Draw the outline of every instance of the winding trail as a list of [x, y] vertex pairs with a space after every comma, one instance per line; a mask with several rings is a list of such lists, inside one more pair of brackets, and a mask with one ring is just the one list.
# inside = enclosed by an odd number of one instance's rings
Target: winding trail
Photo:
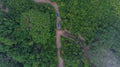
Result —
[[58, 67], [64, 67], [64, 62], [60, 55], [61, 44], [60, 40], [61, 34], [62, 36], [62, 31], [60, 31], [61, 27], [60, 20], [61, 22], [61, 16], [60, 18], [59, 10], [58, 6], [56, 2], [52, 2], [49, 0], [34, 0], [35, 2], [40, 3], [47, 3], [53, 6], [56, 12], [56, 28], [57, 26], [56, 35], [56, 44], [58, 51], [57, 50], [58, 62]]
[[[58, 51], [57, 50], [58, 63], [58, 67], [64, 67], [64, 62], [61, 56], [60, 50], [61, 48], [61, 38], [60, 40], [61, 36], [62, 36], [66, 38], [68, 38], [72, 40], [77, 44], [78, 44], [83, 48], [84, 54], [86, 58], [88, 64], [91, 65], [91, 64], [88, 53], [87, 52], [89, 48], [90, 47], [86, 46], [84, 42], [85, 42], [85, 40], [79, 33], [79, 36], [75, 36], [70, 33], [66, 30], [61, 30], [61, 22], [60, 24], [61, 20], [60, 13], [59, 12], [59, 8], [56, 2], [52, 2], [49, 0], [34, 0], [34, 2], [39, 3], [47, 3], [53, 6], [56, 12], [56, 29], [57, 27], [56, 34], [56, 44]], [[92, 66], [95, 67], [97, 66]]]

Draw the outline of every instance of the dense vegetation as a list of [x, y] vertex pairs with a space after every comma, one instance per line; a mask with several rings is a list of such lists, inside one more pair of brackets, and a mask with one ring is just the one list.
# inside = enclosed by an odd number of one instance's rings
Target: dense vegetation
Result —
[[[55, 13], [54, 8], [47, 4], [37, 4], [32, 1], [33, 0], [26, 1], [28, 0], [1, 0], [4, 5], [4, 7], [8, 7], [9, 9], [9, 13], [5, 13], [1, 11], [0, 12], [0, 52], [4, 52], [8, 55], [6, 56], [12, 57], [12, 59], [24, 65], [24, 67], [56, 67], [57, 65], [56, 47], [55, 40]], [[86, 39], [86, 43], [89, 45], [94, 42], [96, 41], [96, 34], [104, 34], [105, 31], [106, 33], [107, 28], [113, 24], [118, 21], [119, 17], [118, 16], [120, 12], [115, 13], [116, 9], [116, 5], [115, 7], [113, 3], [114, 0], [107, 0], [109, 1], [103, 0], [68, 0], [70, 1], [64, 0], [51, 0], [57, 2], [59, 6], [62, 19], [62, 25], [63, 29], [66, 29], [76, 36], [79, 32]], [[83, 67], [86, 62], [84, 58], [82, 50], [72, 42], [68, 39], [62, 38], [62, 45], [63, 43], [61, 54], [62, 52], [62, 55], [65, 60], [65, 67], [78, 67], [82, 66]]]
[[0, 52], [0, 61], [1, 59], [0, 63], [0, 67], [23, 67], [23, 65], [19, 63], [18, 62], [11, 59], [11, 57], [7, 57], [5, 53]]

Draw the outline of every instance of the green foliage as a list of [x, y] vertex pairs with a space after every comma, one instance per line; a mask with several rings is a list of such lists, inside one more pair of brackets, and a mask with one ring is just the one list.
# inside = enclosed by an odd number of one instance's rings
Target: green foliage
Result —
[[49, 14], [46, 13], [45, 15], [44, 13], [34, 10], [29, 10], [28, 12], [22, 13], [21, 20], [21, 24], [20, 22], [21, 28], [22, 30], [27, 31], [28, 29], [29, 34], [32, 38], [35, 43], [37, 43], [46, 44], [48, 39], [50, 39], [50, 32], [49, 34], [50, 30], [49, 27], [50, 29], [50, 23], [51, 25], [50, 21]]
[[[37, 66], [43, 67], [47, 67], [51, 66], [56, 67], [57, 63], [56, 49], [55, 45], [54, 40], [55, 37], [53, 37], [55, 33], [54, 26], [55, 24], [51, 21], [55, 21], [56, 20], [50, 20], [50, 16], [52, 16], [54, 12], [55, 11], [50, 11], [54, 9], [50, 7], [49, 7], [50, 9], [48, 11], [48, 7], [47, 3], [44, 7], [44, 5], [35, 4], [32, 0], [28, 2], [27, 0], [18, 1], [13, 0], [9, 1], [4, 1], [4, 3], [8, 8], [9, 6], [9, 13], [7, 14], [2, 14], [2, 12], [0, 17], [4, 18], [5, 19], [0, 19], [1, 23], [2, 23], [0, 27], [0, 35], [1, 39], [0, 42], [4, 42], [5, 44], [0, 46], [0, 50], [3, 51], [4, 51], [16, 61], [21, 63], [25, 66], [23, 67], [39, 67]], [[54, 19], [54, 17], [52, 18]], [[5, 48], [2, 48], [3, 47]]]
[[23, 66], [19, 63], [13, 60], [9, 57], [7, 56], [3, 53], [4, 54], [0, 53], [0, 61], [1, 59], [0, 63], [0, 67], [21, 67]]
[[91, 0], [72, 0], [66, 1], [62, 0], [61, 2], [58, 0], [56, 1], [58, 1], [58, 5], [60, 5], [60, 13], [63, 20], [62, 22], [63, 27], [70, 31], [72, 33], [76, 35], [79, 33], [87, 40], [88, 44], [91, 44], [95, 38], [95, 36], [96, 32], [103, 33], [104, 33], [106, 28], [110, 25], [114, 23], [114, 20], [115, 22], [118, 18], [114, 12], [112, 11], [114, 11], [114, 7], [109, 3], [113, 1], [109, 1], [101, 0], [99, 1], [95, 0], [89, 1]]
[[[4, 51], [16, 61], [20, 62], [21, 63], [26, 67], [56, 67], [57, 65], [57, 61], [56, 50], [57, 52], [55, 41], [55, 12], [51, 5], [45, 4], [39, 4], [35, 3], [31, 0], [27, 1], [28, 0], [2, 0], [3, 4], [7, 7], [9, 8], [9, 13], [7, 14], [0, 12], [0, 43], [2, 43], [2, 45], [0, 45], [0, 51]], [[60, 13], [62, 20], [62, 25], [63, 29], [67, 29], [69, 31], [73, 34], [76, 35], [79, 33], [87, 40], [87, 44], [91, 44], [95, 39], [96, 34], [98, 33], [102, 34], [107, 31], [106, 30], [107, 28], [113, 24], [118, 21], [119, 13], [120, 13], [117, 2], [115, 3], [111, 2], [114, 0], [105, 1], [107, 0], [68, 0], [70, 1], [64, 0], [51, 0], [57, 2], [59, 6]], [[84, 56], [83, 51], [81, 50], [79, 44], [77, 47], [74, 43], [67, 39], [62, 39], [62, 49], [63, 53], [62, 56], [65, 60], [65, 63], [66, 67], [71, 67], [69, 66], [76, 67], [84, 67], [84, 66], [88, 67], [86, 61], [83, 56]]]
[[6, 39], [1, 37], [0, 40], [0, 42], [5, 44], [6, 45], [11, 45], [15, 43], [9, 40], [10, 39]]

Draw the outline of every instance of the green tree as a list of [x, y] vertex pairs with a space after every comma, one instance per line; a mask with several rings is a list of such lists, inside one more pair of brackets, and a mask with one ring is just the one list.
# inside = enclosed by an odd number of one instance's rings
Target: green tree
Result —
[[50, 34], [51, 36], [50, 31], [50, 23], [51, 25], [49, 14], [47, 13], [43, 13], [39, 11], [33, 9], [31, 10], [27, 11], [29, 12], [22, 13], [21, 20], [21, 24], [20, 22], [21, 28], [22, 30], [27, 31], [28, 31], [29, 34], [35, 43], [38, 43], [45, 44], [48, 42], [46, 41], [50, 39]]

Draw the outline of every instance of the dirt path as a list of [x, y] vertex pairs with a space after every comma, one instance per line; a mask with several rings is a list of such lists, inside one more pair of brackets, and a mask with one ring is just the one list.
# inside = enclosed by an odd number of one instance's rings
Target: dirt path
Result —
[[34, 0], [35, 2], [40, 3], [47, 3], [53, 6], [56, 12], [56, 28], [57, 26], [56, 35], [56, 44], [58, 51], [57, 50], [58, 62], [58, 67], [64, 67], [64, 62], [60, 55], [61, 44], [60, 40], [61, 34], [62, 36], [62, 31], [60, 31], [61, 26], [60, 22], [61, 20], [59, 12], [59, 10], [58, 6], [56, 2], [52, 2], [49, 0]]
[[[90, 61], [89, 56], [87, 52], [88, 48], [87, 46], [83, 45], [83, 42], [86, 40], [81, 36], [79, 35], [78, 37], [75, 36], [65, 30], [61, 30], [61, 24], [60, 23], [61, 19], [59, 11], [59, 8], [56, 2], [52, 2], [49, 0], [33, 0], [37, 3], [47, 3], [53, 6], [56, 12], [56, 28], [57, 26], [56, 35], [56, 44], [58, 51], [57, 50], [58, 62], [58, 67], [64, 67], [64, 62], [60, 54], [62, 53], [60, 53], [61, 45], [61, 38], [60, 40], [61, 36], [62, 36], [66, 38], [68, 38], [74, 41], [74, 43], [75, 41], [77, 45], [78, 44], [83, 48], [84, 54], [87, 60], [88, 60], [88, 64], [90, 64]], [[77, 40], [79, 42], [76, 42], [77, 37], [78, 39], [79, 37], [79, 40]], [[95, 66], [94, 65], [94, 67], [95, 67]]]

